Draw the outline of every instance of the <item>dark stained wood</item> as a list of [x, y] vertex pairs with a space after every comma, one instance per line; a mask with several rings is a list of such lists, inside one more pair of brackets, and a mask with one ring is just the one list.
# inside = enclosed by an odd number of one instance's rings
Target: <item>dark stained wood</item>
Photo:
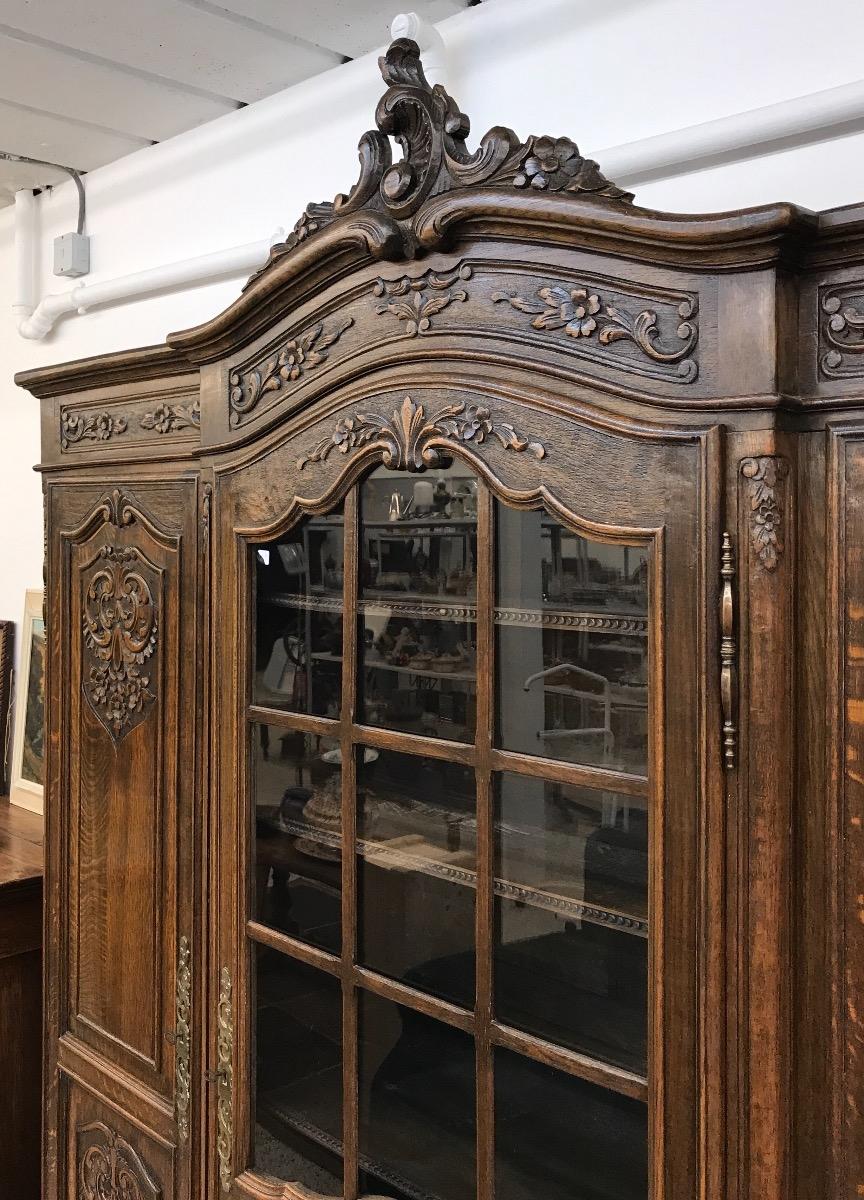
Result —
[[15, 1181], [16, 1193], [23, 1200], [37, 1200], [40, 1194], [41, 1067], [42, 1029], [42, 878], [43, 872], [42, 817], [0, 800], [0, 1076], [4, 1081], [0, 1100], [0, 1179]]
[[[412, 43], [397, 42], [381, 63], [388, 89], [361, 150], [361, 178], [346, 198], [309, 206], [292, 235], [224, 313], [155, 347], [27, 372], [17, 380], [41, 399], [47, 530], [46, 978], [44, 1200], [78, 1200], [83, 1157], [128, 1161], [141, 1200], [306, 1199], [304, 1187], [254, 1173], [255, 956], [260, 946], [341, 981], [345, 1200], [356, 1200], [361, 1174], [358, 999], [364, 991], [475, 1039], [478, 1200], [494, 1197], [495, 1049], [507, 1051], [648, 1107], [650, 1200], [853, 1200], [864, 1187], [864, 964], [861, 796], [864, 714], [864, 205], [814, 215], [787, 205], [693, 217], [641, 210], [571, 143], [492, 130], [474, 156], [466, 147], [467, 120], [446, 93], [428, 88]], [[338, 740], [342, 750], [342, 845], [351, 846], [357, 826], [355, 757], [359, 744], [473, 771], [476, 783], [475, 1003], [470, 1010], [358, 963], [358, 878], [353, 852], [327, 865], [343, 918], [341, 955], [316, 948], [257, 919], [252, 741], [256, 724]], [[647, 1074], [632, 1073], [505, 1024], [495, 1010], [494, 780], [501, 774], [621, 795], [649, 819]], [[624, 614], [563, 613], [565, 627], [648, 639], [648, 765], [639, 773], [507, 751], [495, 746], [495, 621], [530, 622], [532, 615], [496, 606], [494, 505], [545, 512], [588, 540], [647, 548], [651, 622], [636, 629]], [[445, 597], [477, 634], [476, 738], [470, 743], [359, 723], [356, 668], [362, 541], [357, 523], [359, 482], [382, 463], [410, 480], [454, 459], [479, 478], [477, 597]], [[254, 548], [345, 503], [341, 706], [337, 717], [294, 713], [249, 704], [256, 657]], [[107, 678], [99, 644], [115, 620], [97, 598], [112, 589], [138, 607], [140, 647], [125, 645]], [[0, 835], [0, 869], [30, 871], [38, 847], [10, 854]], [[302, 860], [292, 844], [262, 863], [290, 873]], [[183, 937], [189, 941], [191, 1007], [181, 1001]], [[189, 1099], [184, 1105], [186, 1014], [189, 1019]], [[406, 159], [393, 164], [391, 136], [402, 138]], [[36, 931], [18, 921], [31, 954]], [[419, 612], [429, 596], [401, 597]]]

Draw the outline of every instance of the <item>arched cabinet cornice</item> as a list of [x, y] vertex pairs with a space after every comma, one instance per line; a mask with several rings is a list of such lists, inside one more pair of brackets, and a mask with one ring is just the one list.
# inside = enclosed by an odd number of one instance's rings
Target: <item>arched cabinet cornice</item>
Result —
[[855, 1054], [864, 1004], [862, 785], [857, 765], [864, 757], [864, 205], [814, 215], [787, 203], [705, 216], [643, 210], [567, 137], [528, 136], [496, 126], [469, 149], [469, 121], [443, 87], [428, 85], [415, 43], [398, 40], [379, 61], [386, 89], [360, 148], [358, 182], [331, 202], [312, 203], [227, 310], [159, 345], [41, 368], [17, 376], [40, 400], [46, 528], [47, 987], [43, 1180], [46, 1200], [140, 1191], [167, 1200], [283, 1200], [383, 1194], [426, 1200], [524, 1200], [584, 1194], [614, 1200], [798, 1200], [854, 1194], [864, 1176], [864, 1072]]

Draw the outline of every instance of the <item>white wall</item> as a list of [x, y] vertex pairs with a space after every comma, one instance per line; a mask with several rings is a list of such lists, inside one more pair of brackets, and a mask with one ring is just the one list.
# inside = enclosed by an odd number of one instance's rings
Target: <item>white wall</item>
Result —
[[[821, 9], [803, 0], [632, 0], [489, 0], [441, 24], [450, 55], [449, 89], [471, 117], [475, 139], [494, 124], [510, 124], [522, 137], [530, 133], [569, 134], [588, 153], [863, 78], [864, 7], [859, 0], [837, 0]], [[372, 55], [88, 175], [88, 230], [92, 236], [92, 282], [268, 236], [280, 224], [289, 229], [307, 202], [348, 190], [356, 175], [356, 142], [371, 124], [382, 84]], [[20, 620], [25, 588], [41, 586], [42, 537], [39, 481], [30, 466], [39, 459], [37, 402], [11, 383], [15, 370], [160, 341], [168, 331], [197, 323], [218, 312], [237, 295], [241, 281], [234, 279], [64, 319], [44, 344], [21, 340], [12, 317], [12, 208], [0, 211], [0, 618]], [[635, 186], [640, 204], [677, 211], [708, 211], [787, 199], [815, 209], [864, 200], [864, 130], [846, 136]], [[40, 198], [43, 291], [55, 292], [71, 285], [49, 273], [52, 237], [74, 228], [75, 196], [70, 184]]]

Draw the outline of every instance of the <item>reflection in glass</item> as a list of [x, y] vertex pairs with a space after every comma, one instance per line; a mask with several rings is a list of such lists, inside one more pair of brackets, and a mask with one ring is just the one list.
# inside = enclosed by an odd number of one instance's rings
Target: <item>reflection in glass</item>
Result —
[[342, 1191], [342, 1126], [342, 1014], [341, 987], [338, 980], [262, 946], [257, 946], [256, 1111], [254, 1166], [256, 1173], [285, 1181], [296, 1181], [324, 1194], [337, 1195]]
[[648, 628], [647, 552], [645, 548], [592, 542], [573, 533], [542, 511], [521, 512], [497, 505], [497, 584], [496, 630], [498, 686], [498, 744], [511, 751], [645, 774], [647, 770]]
[[475, 1194], [475, 1075], [473, 1040], [464, 1033], [371, 994], [361, 993], [359, 1008], [359, 1093], [361, 1193], [407, 1196], [415, 1200], [470, 1200]]
[[408, 483], [404, 473], [378, 468], [361, 486], [361, 620], [359, 634], [361, 657], [361, 721], [368, 724], [460, 741], [473, 741], [476, 718], [476, 645], [477, 481], [466, 466], [457, 463]]
[[342, 512], [302, 522], [276, 542], [255, 548], [256, 582], [256, 654], [254, 703], [268, 707], [332, 717], [338, 716], [341, 690], [342, 610], [344, 546]]
[[363, 765], [358, 758], [358, 955], [365, 966], [466, 1007], [474, 1007], [474, 902], [476, 882], [475, 780], [473, 770], [445, 761], [365, 748]]
[[570, 1075], [501, 1049], [495, 1053], [496, 1200], [639, 1200], [647, 1199], [647, 1108], [643, 1103], [597, 1087]]
[[341, 839], [341, 753], [337, 740], [257, 723], [251, 730], [254, 768], [256, 817], [254, 920], [336, 954], [340, 953]]
[[640, 1074], [646, 1071], [647, 1040], [648, 832], [645, 800], [507, 773], [497, 777], [495, 812], [495, 916], [494, 968], [495, 1012], [498, 1020]]

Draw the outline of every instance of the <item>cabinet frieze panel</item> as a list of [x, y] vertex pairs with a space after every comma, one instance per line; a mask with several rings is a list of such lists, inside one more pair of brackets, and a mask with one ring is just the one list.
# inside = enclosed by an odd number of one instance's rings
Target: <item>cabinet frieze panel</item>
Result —
[[864, 281], [860, 280], [847, 285], [828, 287], [820, 290], [819, 321], [819, 365], [821, 374], [828, 379], [855, 377], [864, 377]]
[[70, 404], [61, 407], [59, 419], [59, 442], [62, 454], [77, 450], [95, 450], [103, 443], [119, 443], [123, 446], [160, 441], [168, 435], [178, 435], [182, 438], [197, 438], [201, 420], [201, 406], [198, 391], [185, 390], [176, 392], [159, 392], [125, 399], [122, 406], [110, 401], [101, 407], [94, 405], [82, 407]]

